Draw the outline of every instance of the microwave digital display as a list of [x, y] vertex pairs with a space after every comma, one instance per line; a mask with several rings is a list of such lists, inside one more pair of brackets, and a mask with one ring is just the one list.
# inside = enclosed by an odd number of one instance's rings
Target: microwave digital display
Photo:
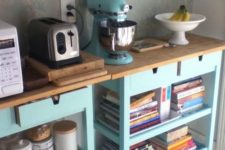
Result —
[[10, 48], [15, 47], [14, 39], [9, 39], [5, 40], [0, 40], [0, 49]]

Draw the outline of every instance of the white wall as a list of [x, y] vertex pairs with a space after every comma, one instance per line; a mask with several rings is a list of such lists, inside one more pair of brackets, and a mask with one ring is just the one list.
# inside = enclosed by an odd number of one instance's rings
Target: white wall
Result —
[[225, 0], [194, 0], [193, 3], [193, 13], [197, 13], [202, 14], [206, 16], [207, 20], [196, 29], [195, 32], [199, 34], [216, 38], [225, 40]]
[[[225, 0], [194, 0], [193, 3], [193, 13], [197, 13], [202, 14], [206, 16], [207, 20], [197, 28], [194, 32], [195, 33], [202, 35], [211, 37], [223, 40], [225, 40]], [[224, 116], [225, 110], [225, 102], [224, 104], [225, 96], [225, 92], [224, 94], [225, 86], [225, 82], [223, 78], [225, 74], [225, 69], [223, 69], [225, 65], [225, 62], [223, 58], [221, 76], [219, 100], [217, 114], [217, 123], [216, 127], [215, 140], [214, 149], [221, 150], [223, 150], [225, 145], [225, 114]]]

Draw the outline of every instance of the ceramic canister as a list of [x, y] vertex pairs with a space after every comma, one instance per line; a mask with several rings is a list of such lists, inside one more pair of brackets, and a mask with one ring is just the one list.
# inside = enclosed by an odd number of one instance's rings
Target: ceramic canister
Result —
[[48, 140], [51, 135], [51, 129], [49, 125], [45, 124], [40, 126], [27, 130], [29, 131], [26, 131], [26, 137], [33, 142], [38, 142]]
[[32, 144], [29, 140], [21, 139], [11, 144], [9, 149], [12, 150], [32, 150]]
[[53, 150], [53, 139], [51, 136], [49, 139], [42, 141], [36, 142], [32, 142], [33, 148], [31, 149], [36, 150]]
[[11, 143], [13, 143], [19, 140], [20, 139], [20, 135], [19, 134], [15, 134], [13, 135], [7, 136], [3, 138], [0, 139], [0, 150], [8, 150], [6, 149], [10, 146], [8, 145], [11, 145]]
[[75, 122], [68, 120], [62, 120], [64, 121], [60, 121], [54, 124], [53, 128], [55, 143], [55, 150], [77, 150], [77, 145], [76, 132], [77, 126]]

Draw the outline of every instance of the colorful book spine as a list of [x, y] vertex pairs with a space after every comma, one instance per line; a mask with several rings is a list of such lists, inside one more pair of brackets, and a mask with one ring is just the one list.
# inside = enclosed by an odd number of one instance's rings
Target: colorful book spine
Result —
[[186, 125], [182, 125], [184, 126], [181, 126], [172, 130], [159, 135], [160, 136], [156, 136], [159, 138], [164, 141], [164, 142], [169, 143], [177, 139], [179, 139], [179, 138], [184, 136], [188, 134], [188, 126]]
[[148, 120], [138, 123], [134, 125], [130, 126], [130, 129], [143, 125], [154, 121], [160, 119], [160, 117], [158, 114], [157, 116]]
[[130, 105], [130, 109], [134, 109], [139, 107], [152, 101], [152, 99], [155, 95], [155, 92], [151, 92], [149, 93], [144, 95], [137, 99], [137, 97], [132, 98], [131, 101], [132, 101]]
[[131, 128], [130, 130], [130, 134], [132, 134], [142, 130], [148, 128], [152, 126], [160, 123], [160, 118], [157, 118], [156, 120], [143, 124], [136, 127]]
[[189, 89], [197, 86], [201, 85], [203, 81], [201, 77], [196, 77], [198, 78], [191, 79], [184, 81], [178, 83], [172, 84], [172, 92], [175, 93]]
[[137, 108], [133, 109], [130, 110], [130, 113], [134, 113], [147, 108], [151, 108], [157, 106], [158, 105], [158, 101], [153, 101], [149, 103], [148, 103]]
[[198, 98], [187, 101], [183, 104], [179, 104], [171, 103], [171, 108], [173, 108], [175, 110], [185, 109], [189, 107], [190, 107], [203, 103], [203, 97], [198, 97]]
[[147, 140], [140, 142], [134, 145], [130, 146], [130, 150], [134, 150], [149, 143], [149, 141]]
[[171, 148], [169, 149], [171, 150], [189, 150], [189, 146], [190, 146], [189, 142], [193, 140], [191, 138], [190, 140], [180, 144], [180, 145], [175, 146], [177, 147]]
[[144, 122], [153, 118], [155, 118], [156, 117], [160, 114], [158, 112], [145, 116], [133, 121], [130, 121], [130, 126], [134, 126], [142, 123], [143, 122]]
[[197, 93], [205, 90], [205, 86], [201, 85], [196, 87], [195, 87], [187, 90], [175, 93], [172, 94], [172, 99], [180, 99], [186, 97], [190, 95], [195, 94]]
[[144, 111], [140, 111], [142, 112], [136, 114], [130, 115], [130, 121], [133, 121], [141, 118], [154, 113], [158, 112], [157, 107], [154, 109]]
[[156, 137], [151, 139], [152, 142], [158, 144], [156, 145], [160, 145], [164, 148], [168, 150], [172, 150], [182, 144], [187, 142], [192, 139], [192, 136], [191, 135], [188, 135], [184, 136], [174, 141], [169, 144], [168, 144], [160, 139]]
[[190, 100], [193, 99], [200, 97], [204, 97], [205, 95], [205, 91], [204, 91], [197, 93], [183, 98], [179, 99], [172, 99], [172, 102], [177, 104], [181, 104], [185, 103], [185, 102]]

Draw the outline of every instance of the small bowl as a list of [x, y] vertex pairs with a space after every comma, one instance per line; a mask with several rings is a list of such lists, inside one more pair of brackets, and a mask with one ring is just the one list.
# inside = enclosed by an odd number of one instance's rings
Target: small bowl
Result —
[[172, 21], [168, 19], [174, 14], [172, 13], [162, 13], [164, 14], [159, 14], [155, 16], [155, 19], [159, 21], [160, 21], [161, 24], [168, 29], [174, 32], [174, 33], [170, 40], [169, 39], [169, 43], [177, 45], [185, 45], [189, 44], [189, 42], [186, 38], [185, 36], [185, 32], [190, 31], [194, 29], [202, 22], [206, 20], [206, 17], [202, 15], [196, 14], [191, 14], [191, 16], [190, 21]]

